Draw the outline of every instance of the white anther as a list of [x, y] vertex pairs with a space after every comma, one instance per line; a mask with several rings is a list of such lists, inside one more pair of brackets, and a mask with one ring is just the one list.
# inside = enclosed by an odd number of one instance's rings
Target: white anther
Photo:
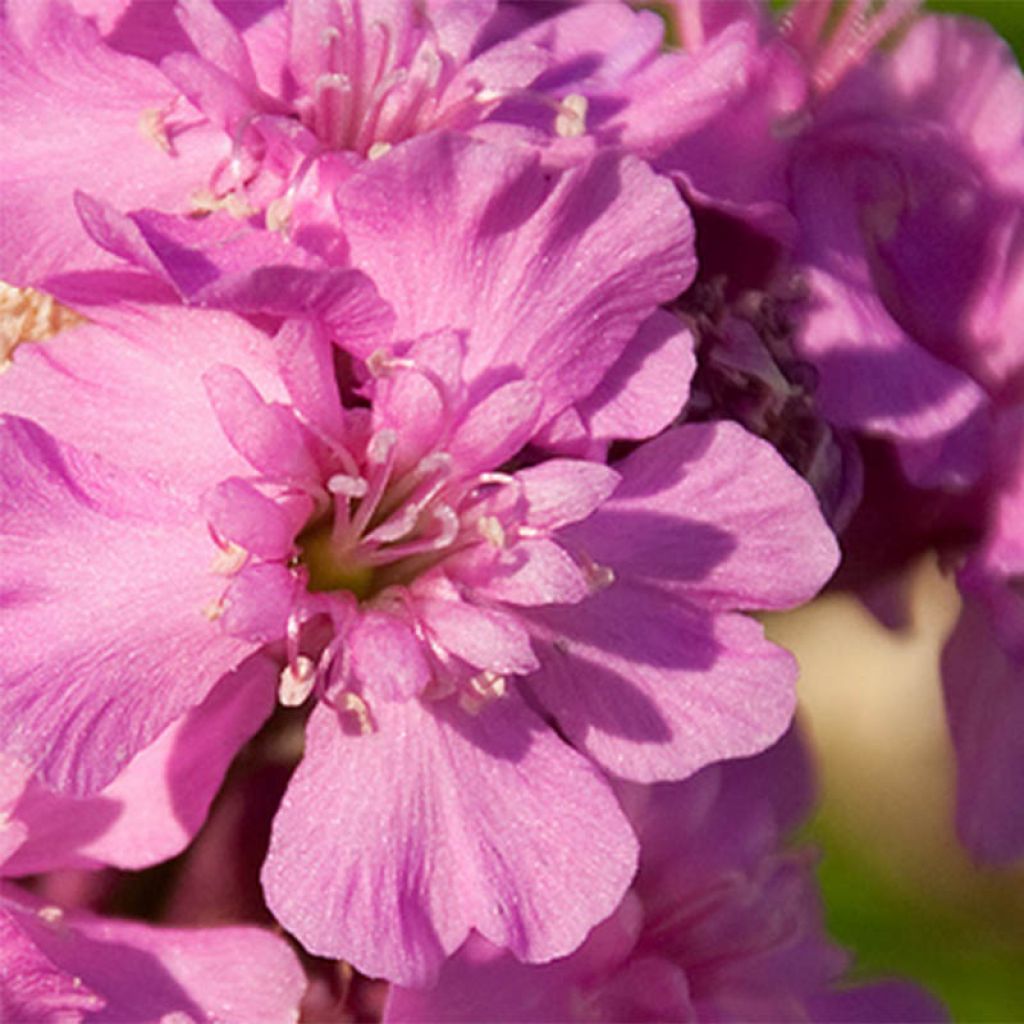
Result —
[[228, 542], [215, 556], [210, 567], [211, 572], [218, 575], [231, 576], [238, 572], [244, 565], [248, 557], [248, 552], [243, 548], [232, 542]]
[[503, 549], [506, 545], [506, 533], [500, 521], [495, 516], [482, 516], [477, 523], [477, 527], [482, 536], [496, 548]]
[[172, 148], [165, 124], [165, 113], [157, 108], [150, 108], [143, 111], [139, 118], [138, 127], [143, 136], [152, 141], [163, 151], [168, 154], [172, 153]]
[[327, 480], [327, 488], [332, 494], [341, 495], [347, 498], [362, 498], [367, 493], [368, 483], [364, 478], [345, 474], [336, 474]]
[[504, 696], [506, 692], [506, 679], [501, 675], [490, 670], [485, 670], [470, 679], [470, 690], [462, 690], [459, 695], [459, 704], [461, 708], [471, 715], [476, 715], [491, 702]]
[[325, 92], [330, 91], [342, 93], [348, 93], [352, 91], [352, 87], [350, 79], [345, 75], [341, 73], [328, 73], [319, 76], [316, 80], [315, 85], [315, 93], [317, 100]]
[[267, 229], [271, 231], [282, 231], [288, 226], [292, 213], [290, 197], [286, 195], [276, 198], [268, 204], [265, 214], [265, 224]]
[[48, 925], [54, 926], [60, 924], [63, 920], [64, 916], [64, 912], [60, 907], [53, 905], [48, 905], [41, 908], [37, 911], [37, 916]]
[[309, 695], [313, 688], [316, 676], [315, 663], [309, 658], [300, 654], [295, 660], [294, 665], [288, 665], [280, 672], [278, 691], [278, 703], [285, 707], [297, 707], [303, 704]]
[[390, 376], [393, 371], [399, 369], [414, 369], [416, 364], [412, 359], [394, 356], [383, 349], [377, 349], [367, 358], [366, 363], [368, 369], [373, 376], [379, 378]]
[[320, 45], [326, 48], [330, 46], [333, 42], [341, 40], [341, 34], [337, 27], [333, 26], [327, 26], [322, 31], [320, 35]]
[[226, 609], [226, 605], [223, 598], [219, 598], [210, 601], [203, 605], [201, 609], [203, 615], [212, 623], [222, 617]]
[[558, 135], [565, 138], [579, 137], [586, 132], [586, 118], [588, 103], [586, 97], [581, 94], [570, 94], [561, 102], [555, 122], [555, 130]]
[[383, 141], [379, 141], [372, 144], [367, 152], [367, 156], [371, 161], [376, 160], [388, 154], [393, 147], [391, 143]]
[[442, 528], [441, 532], [433, 541], [433, 548], [438, 549], [446, 547], [452, 543], [459, 533], [460, 523], [458, 516], [451, 506], [444, 504], [439, 504], [432, 509], [433, 518], [441, 524]]
[[396, 432], [389, 428], [383, 428], [374, 435], [367, 446], [367, 457], [370, 462], [380, 464], [385, 462], [397, 443], [398, 438]]
[[476, 91], [473, 99], [482, 104], [490, 104], [505, 98], [506, 94], [498, 90], [489, 87], [485, 87]]
[[470, 683], [476, 693], [487, 699], [495, 699], [504, 696], [507, 688], [505, 677], [491, 670], [486, 670], [471, 678]]
[[343, 696], [340, 706], [342, 711], [350, 712], [356, 716], [361, 734], [366, 736], [374, 731], [374, 727], [368, 706], [362, 698], [352, 692], [346, 692]]

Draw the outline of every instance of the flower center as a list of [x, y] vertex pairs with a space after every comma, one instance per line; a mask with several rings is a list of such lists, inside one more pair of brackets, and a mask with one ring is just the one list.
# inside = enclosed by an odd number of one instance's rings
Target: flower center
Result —
[[451, 479], [452, 460], [445, 452], [432, 452], [409, 469], [395, 470], [397, 435], [385, 428], [371, 438], [363, 467], [357, 473], [339, 472], [327, 479], [326, 489], [330, 497], [329, 507], [315, 516], [296, 539], [300, 563], [306, 567], [310, 592], [349, 591], [361, 600], [372, 598], [387, 587], [407, 584], [467, 542], [459, 512], [473, 505], [470, 483]]

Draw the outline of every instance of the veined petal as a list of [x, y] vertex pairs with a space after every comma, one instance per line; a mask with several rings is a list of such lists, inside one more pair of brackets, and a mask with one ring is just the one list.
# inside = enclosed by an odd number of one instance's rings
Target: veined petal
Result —
[[381, 160], [367, 165], [338, 188], [338, 213], [350, 244], [353, 265], [368, 272], [397, 311], [399, 337], [414, 337], [447, 327], [469, 331], [465, 375], [470, 384], [488, 372], [514, 367], [540, 387], [544, 401], [539, 424], [591, 393], [657, 305], [680, 294], [695, 271], [691, 217], [673, 187], [638, 161], [607, 153], [554, 179], [528, 152], [485, 145], [455, 136], [436, 136], [409, 141]]
[[90, 310], [104, 322], [82, 324], [41, 343], [18, 346], [0, 387], [0, 409], [36, 421], [52, 434], [129, 469], [150, 475], [193, 502], [205, 491], [227, 476], [251, 474], [251, 465], [231, 446], [214, 413], [201, 377], [215, 362], [228, 362], [274, 400], [287, 395], [274, 369], [274, 355], [266, 335], [238, 316], [210, 311], [192, 311], [175, 306]]
[[72, 867], [93, 868], [106, 864], [127, 870], [138, 870], [167, 859], [183, 850], [201, 826], [229, 765], [240, 747], [256, 732], [274, 708], [279, 667], [264, 655], [250, 657], [220, 681], [203, 703], [170, 725], [152, 744], [140, 751], [110, 785], [91, 798], [77, 799], [50, 792], [32, 781], [12, 812], [13, 818], [27, 828], [28, 838], [2, 868], [9, 876], [24, 875]]
[[708, 763], [762, 751], [784, 732], [795, 710], [796, 664], [790, 655], [765, 640], [761, 626], [736, 613], [713, 615], [657, 591], [619, 580], [579, 605], [525, 610], [541, 653], [541, 668], [528, 679], [531, 692], [556, 718], [568, 737], [612, 774], [642, 782], [684, 778]]
[[439, 704], [425, 706], [416, 701], [375, 705], [373, 732], [351, 734], [329, 707], [317, 707], [308, 725], [306, 752], [277, 815], [263, 879], [268, 902], [278, 919], [314, 953], [347, 959], [366, 973], [413, 985], [428, 984], [445, 958], [462, 944], [472, 928], [525, 961], [543, 961], [564, 955], [580, 944], [591, 926], [614, 910], [635, 868], [635, 841], [606, 783], [511, 693], [470, 717]]
[[[43, 963], [72, 990], [84, 987], [83, 999], [57, 1003], [63, 1014], [53, 1019], [68, 1020], [67, 1010], [101, 1011], [112, 1020], [152, 1021], [177, 1017], [190, 1020], [216, 1019], [229, 1024], [243, 1024], [255, 1020], [286, 1024], [295, 1020], [306, 980], [296, 957], [282, 939], [256, 927], [185, 929], [157, 928], [142, 923], [60, 912], [57, 908], [45, 908], [27, 894], [21, 896], [13, 886], [5, 886], [3, 923], [15, 927]], [[40, 1002], [26, 1001], [27, 1019], [38, 1020], [45, 1005], [38, 991], [33, 994]]]
[[38, 284], [55, 274], [110, 264], [78, 225], [71, 194], [81, 188], [122, 207], [154, 206], [187, 213], [193, 192], [204, 183], [216, 162], [225, 155], [230, 141], [218, 130], [193, 124], [185, 128], [188, 117], [160, 120], [177, 93], [160, 72], [147, 62], [108, 49], [92, 26], [56, 0], [30, 0], [11, 5], [0, 35], [0, 63], [4, 68], [4, 101], [0, 114], [0, 131], [7, 140], [0, 155], [0, 173], [5, 183], [0, 208], [4, 230], [0, 250], [0, 278], [15, 284]]
[[642, 578], [690, 596], [694, 603], [713, 609], [785, 608], [808, 600], [824, 585], [838, 562], [838, 547], [823, 519], [814, 494], [770, 446], [731, 422], [689, 425], [669, 431], [642, 446], [616, 466], [623, 482], [609, 500], [586, 521], [566, 528], [563, 536], [621, 577]]
[[[204, 524], [189, 509], [148, 480], [59, 443], [30, 421], [5, 416], [0, 422], [0, 562], [2, 566], [0, 643], [5, 653], [0, 702], [0, 740], [8, 751], [36, 768], [49, 786], [81, 795], [106, 786], [135, 753], [153, 741], [172, 721], [202, 701], [219, 679], [252, 649], [224, 635], [207, 615], [224, 583], [209, 570], [216, 551]], [[97, 628], [96, 613], [102, 608], [108, 628]]]

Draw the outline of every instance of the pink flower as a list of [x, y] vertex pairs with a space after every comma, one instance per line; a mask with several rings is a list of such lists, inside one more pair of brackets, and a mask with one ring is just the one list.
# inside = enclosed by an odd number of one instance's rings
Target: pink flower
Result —
[[750, 761], [711, 767], [685, 782], [648, 787], [618, 786], [641, 841], [640, 871], [615, 914], [597, 927], [574, 955], [544, 966], [523, 966], [475, 935], [443, 968], [437, 986], [428, 992], [392, 986], [384, 1021], [647, 1021], [942, 1020], [941, 1009], [909, 985], [887, 985], [837, 992], [833, 989], [847, 966], [847, 957], [828, 940], [822, 924], [809, 849], [786, 849], [784, 837], [808, 811], [810, 779], [793, 735], [772, 750]]
[[[497, 7], [495, 0], [420, 4], [364, 0], [224, 5], [224, 13], [210, 0], [182, 0], [178, 3], [65, 4], [62, 0], [11, 0], [0, 33], [0, 58], [7, 69], [0, 127], [17, 145], [4, 148], [0, 172], [6, 184], [0, 215], [9, 229], [0, 250], [0, 277], [20, 286], [99, 265], [74, 216], [70, 198], [77, 188], [122, 208], [148, 207], [176, 214], [224, 208], [241, 217], [257, 212], [271, 228], [289, 228], [313, 248], [334, 238], [330, 193], [363, 160], [412, 137], [437, 130], [468, 130], [487, 120], [502, 103], [523, 93], [553, 58], [532, 43], [498, 37], [488, 29]], [[562, 116], [573, 130], [580, 113], [539, 92], [529, 102], [541, 109], [552, 134]], [[74, 154], [75, 174], [63, 171], [68, 152]], [[12, 234], [23, 239], [19, 245], [5, 244]]]
[[[263, 878], [270, 909], [314, 953], [346, 958], [365, 972], [422, 984], [473, 929], [528, 962], [566, 955], [618, 902], [635, 868], [635, 841], [604, 773], [642, 779], [679, 778], [711, 760], [761, 750], [785, 729], [792, 714], [794, 666], [740, 610], [783, 607], [809, 598], [833, 569], [837, 552], [812, 495], [767, 446], [728, 424], [671, 430], [616, 464], [549, 454], [552, 424], [581, 445], [662, 431], [686, 395], [686, 339], [657, 306], [683, 289], [694, 273], [688, 216], [673, 188], [635, 160], [606, 156], [556, 176], [525, 154], [438, 135], [409, 143], [348, 179], [336, 196], [358, 287], [331, 277], [332, 313], [364, 303], [368, 276], [393, 307], [346, 338], [345, 319], [274, 317], [275, 339], [230, 314], [165, 306], [91, 309], [98, 321], [16, 353], [4, 393], [6, 418], [0, 467], [9, 494], [0, 535], [5, 571], [3, 742], [57, 787], [93, 792], [255, 651], [280, 657], [279, 700], [289, 706], [313, 697], [304, 756], [278, 812]], [[164, 247], [170, 225], [144, 214], [95, 222], [145, 264], [181, 283], [184, 269], [204, 270], [219, 302], [253, 294], [244, 253], [237, 274], [181, 246]], [[270, 266], [263, 281], [291, 301], [295, 268]], [[42, 630], [58, 631], [51, 662], [28, 639]], [[659, 354], [683, 346], [682, 371], [667, 377]], [[626, 431], [616, 428], [640, 395], [651, 395]], [[266, 686], [239, 669], [234, 686]]]
[[[170, 1017], [197, 1022], [293, 1021], [306, 984], [294, 953], [281, 939], [257, 928], [241, 927], [190, 930], [153, 927], [136, 922], [100, 918], [83, 912], [67, 912], [32, 895], [11, 882], [0, 880], [0, 1007], [6, 1020], [78, 1022], [99, 1015], [105, 1018], [156, 1021]], [[55, 831], [66, 835], [98, 825], [97, 815], [67, 799], [58, 811], [39, 790], [31, 787], [25, 768], [4, 757], [0, 763], [0, 813], [0, 879], [60, 864], [61, 853], [50, 846]], [[34, 856], [18, 859], [27, 848], [35, 848]]]
[[943, 653], [942, 669], [947, 712], [958, 761], [957, 796], [957, 829], [968, 850], [983, 863], [1008, 863], [1024, 855], [1024, 814], [1019, 797], [1024, 780], [1024, 596], [1021, 589], [1024, 567], [1024, 410], [1019, 404], [1001, 417], [987, 532], [956, 577], [965, 605]]

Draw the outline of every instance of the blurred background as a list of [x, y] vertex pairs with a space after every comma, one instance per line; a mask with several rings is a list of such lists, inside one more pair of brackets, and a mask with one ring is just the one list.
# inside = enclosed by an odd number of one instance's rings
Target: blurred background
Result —
[[854, 597], [828, 594], [808, 607], [768, 621], [769, 635], [795, 652], [802, 666], [801, 720], [819, 764], [820, 805], [804, 836], [821, 849], [819, 868], [829, 927], [835, 938], [855, 952], [857, 976], [906, 975], [924, 984], [946, 1003], [955, 1021], [1024, 1021], [1024, 864], [1007, 870], [973, 866], [953, 833], [953, 762], [943, 713], [939, 674], [939, 652], [955, 621], [960, 602], [951, 578], [943, 575], [931, 558], [917, 564], [910, 578], [913, 624], [900, 634], [883, 629]]

